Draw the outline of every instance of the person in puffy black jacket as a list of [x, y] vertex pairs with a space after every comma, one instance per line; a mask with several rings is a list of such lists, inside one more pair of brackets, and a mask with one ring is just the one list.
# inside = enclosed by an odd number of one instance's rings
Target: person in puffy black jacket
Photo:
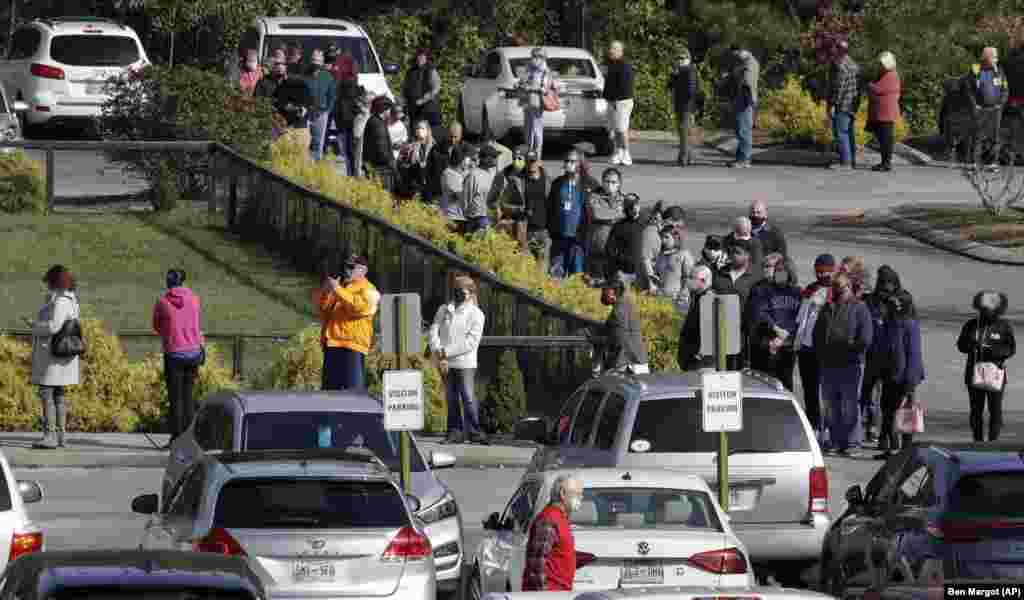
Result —
[[386, 116], [393, 106], [392, 101], [385, 96], [379, 96], [371, 102], [371, 116], [366, 124], [362, 139], [363, 147], [363, 159], [367, 165], [373, 166], [384, 181], [386, 189], [394, 189], [394, 174], [396, 166], [396, 162], [386, 121]]
[[1005, 362], [1015, 355], [1016, 349], [1013, 326], [1003, 316], [1007, 310], [1008, 300], [1006, 293], [988, 290], [978, 292], [974, 297], [972, 305], [980, 314], [965, 323], [957, 341], [957, 350], [967, 355], [965, 370], [965, 383], [968, 389], [970, 404], [970, 422], [974, 440], [983, 441], [984, 410], [987, 403], [989, 414], [989, 441], [997, 441], [1002, 427], [1002, 401], [1006, 383], [1004, 378], [1003, 389], [997, 392], [976, 389], [973, 385], [973, 373], [976, 362], [992, 362], [1005, 371]]
[[696, 68], [692, 63], [689, 51], [684, 49], [681, 53], [678, 62], [674, 67], [668, 83], [668, 88], [672, 95], [674, 109], [677, 121], [677, 129], [680, 140], [677, 161], [680, 166], [688, 166], [691, 162], [692, 158], [689, 146], [689, 132], [692, 121], [692, 117], [695, 110], [699, 84]]

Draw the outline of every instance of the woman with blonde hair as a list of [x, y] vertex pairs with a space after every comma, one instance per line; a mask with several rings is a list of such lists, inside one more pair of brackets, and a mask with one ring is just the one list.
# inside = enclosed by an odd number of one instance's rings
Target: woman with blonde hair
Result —
[[868, 130], [874, 134], [880, 147], [881, 162], [873, 167], [872, 171], [887, 172], [892, 170], [891, 163], [895, 141], [894, 137], [895, 123], [900, 117], [899, 103], [901, 91], [901, 82], [896, 67], [896, 60], [891, 52], [887, 51], [880, 54], [878, 59], [881, 67], [878, 77], [868, 85], [869, 90]]
[[415, 124], [413, 132], [414, 137], [413, 141], [402, 148], [399, 159], [399, 167], [405, 187], [406, 192], [413, 194], [419, 193], [425, 203], [431, 203], [440, 198], [442, 176], [445, 166], [444, 156], [439, 146], [434, 140], [431, 127], [427, 120], [420, 120]]

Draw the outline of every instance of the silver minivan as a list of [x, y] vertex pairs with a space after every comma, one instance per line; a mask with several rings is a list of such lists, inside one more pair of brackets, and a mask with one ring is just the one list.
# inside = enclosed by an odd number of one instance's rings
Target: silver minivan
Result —
[[[818, 561], [821, 544], [830, 524], [828, 478], [821, 451], [808, 420], [794, 397], [776, 379], [751, 371], [743, 371], [743, 430], [729, 434], [729, 514], [733, 529], [748, 548], [758, 577], [774, 576], [780, 582], [798, 583], [801, 572]], [[541, 470], [594, 467], [663, 468], [703, 477], [714, 490], [718, 485], [718, 434], [702, 432], [701, 372], [636, 375], [608, 374], [587, 382], [566, 401], [557, 417], [540, 435], [543, 446], [535, 452], [526, 475]], [[522, 426], [518, 437], [532, 437], [529, 426]]]

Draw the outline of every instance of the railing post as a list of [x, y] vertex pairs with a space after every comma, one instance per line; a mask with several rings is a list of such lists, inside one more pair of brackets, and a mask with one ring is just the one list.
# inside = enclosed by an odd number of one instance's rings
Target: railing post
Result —
[[215, 149], [211, 147], [208, 153], [208, 169], [204, 176], [206, 184], [206, 198], [208, 206], [208, 213], [211, 218], [217, 212], [217, 199], [215, 174], [217, 167], [217, 162], [219, 157]]
[[242, 336], [236, 336], [233, 340], [233, 378], [240, 381], [243, 379], [244, 369], [244, 360], [245, 338]]
[[229, 227], [233, 229], [237, 224], [238, 196], [238, 178], [233, 168], [229, 180], [229, 196], [228, 221]]
[[47, 208], [50, 212], [54, 208], [55, 196], [55, 183], [56, 179], [55, 164], [55, 151], [52, 147], [46, 149], [46, 192]]

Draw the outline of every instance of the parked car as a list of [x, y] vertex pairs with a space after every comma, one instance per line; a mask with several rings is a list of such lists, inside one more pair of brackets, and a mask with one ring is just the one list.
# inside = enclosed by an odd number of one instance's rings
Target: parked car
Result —
[[201, 457], [186, 473], [162, 507], [157, 494], [140, 495], [131, 502], [133, 512], [153, 515], [146, 526], [141, 545], [143, 549], [190, 548], [196, 551], [244, 557], [274, 597], [374, 596], [434, 600], [436, 583], [432, 545], [413, 513], [420, 508], [418, 499], [403, 494], [388, 467], [368, 450], [329, 450], [226, 453]]
[[[511, 138], [505, 144], [511, 146], [524, 135], [524, 118], [519, 94], [514, 91], [521, 74], [525, 72], [530, 62], [531, 47], [499, 47], [486, 52], [480, 65], [467, 66], [458, 108], [459, 120], [464, 123], [467, 132], [497, 139]], [[607, 102], [603, 99], [604, 75], [591, 54], [583, 49], [563, 47], [545, 47], [549, 68], [556, 73], [560, 92], [561, 110], [544, 113], [544, 136], [560, 137], [592, 142], [600, 155], [610, 154], [612, 149], [607, 122]]]
[[[21, 116], [30, 109], [28, 105], [21, 101], [13, 100], [7, 91], [5, 85], [0, 80], [0, 142], [15, 142], [24, 140], [21, 124]], [[15, 149], [8, 147], [0, 147], [0, 152], [9, 153]]]
[[31, 520], [24, 505], [39, 502], [43, 497], [43, 489], [36, 481], [15, 479], [11, 468], [4, 454], [0, 451], [0, 569], [4, 568], [9, 562], [28, 554], [44, 551], [44, 534], [41, 528]]
[[[743, 371], [743, 430], [729, 434], [729, 514], [732, 528], [747, 547], [759, 577], [773, 576], [781, 583], [801, 583], [801, 572], [818, 562], [822, 542], [830, 524], [828, 478], [819, 444], [805, 415], [793, 395], [775, 379], [752, 371]], [[718, 434], [702, 432], [701, 372], [633, 376], [610, 374], [590, 380], [568, 399], [540, 441], [545, 444], [535, 452], [525, 478], [536, 472], [574, 467], [663, 468], [704, 478], [712, 490], [718, 490]], [[520, 427], [520, 437], [530, 437], [529, 427]]]
[[953, 579], [1024, 579], [1024, 521], [1020, 517], [1024, 501], [1024, 454], [1019, 445], [960, 445], [919, 443], [888, 459], [863, 490], [856, 484], [845, 492], [849, 507], [833, 524], [822, 547], [822, 589], [836, 595], [882, 582], [904, 585], [937, 584]]
[[107, 83], [111, 78], [120, 77], [149, 63], [146, 53], [135, 31], [129, 27], [108, 19], [87, 17], [65, 17], [36, 20], [19, 25], [14, 32], [6, 60], [0, 60], [0, 77], [15, 100], [26, 102], [30, 107], [23, 115], [25, 126], [81, 120], [91, 121], [100, 116], [102, 104], [109, 98]]
[[21, 600], [40, 598], [59, 600], [119, 600], [189, 598], [202, 598], [206, 600], [264, 600], [268, 597], [262, 584], [247, 562], [239, 558], [179, 551], [101, 550], [76, 550], [70, 551], [33, 553], [11, 563], [4, 572], [0, 600]]
[[369, 35], [361, 25], [350, 21], [307, 17], [258, 17], [243, 34], [239, 48], [256, 50], [265, 62], [273, 49], [295, 44], [302, 48], [304, 61], [308, 65], [313, 49], [325, 50], [332, 43], [343, 53], [351, 53], [360, 70], [358, 77], [359, 84], [372, 93], [394, 99], [385, 76], [399, 73], [399, 64], [381, 62]]
[[[576, 473], [584, 482], [584, 496], [580, 509], [570, 515], [577, 558], [577, 570], [572, 589], [579, 591], [641, 586], [688, 585], [737, 587], [755, 584], [746, 549], [731, 530], [728, 517], [721, 511], [705, 482], [697, 477], [653, 469], [582, 469]], [[484, 523], [485, 535], [474, 553], [469, 585], [470, 595], [476, 598], [489, 591], [520, 590], [530, 525], [534, 519], [548, 504], [556, 478], [568, 471], [549, 470], [535, 473], [524, 479], [502, 513], [492, 513]]]
[[774, 587], [729, 588], [704, 586], [667, 586], [659, 588], [638, 588], [583, 592], [576, 591], [564, 592], [519, 592], [489, 593], [484, 595], [482, 600], [666, 600], [830, 600], [831, 597], [812, 591]]
[[[380, 400], [364, 392], [275, 392], [221, 391], [204, 400], [192, 424], [172, 445], [162, 488], [162, 496], [166, 502], [170, 491], [192, 463], [205, 453], [257, 450], [292, 450], [359, 446], [369, 448], [396, 473], [400, 473], [399, 435], [383, 431], [383, 406]], [[464, 551], [462, 517], [455, 498], [445, 483], [434, 475], [433, 469], [450, 468], [455, 464], [455, 457], [448, 453], [434, 451], [425, 459], [417, 444], [415, 436], [410, 434], [411, 446], [412, 492], [420, 500], [422, 507], [417, 513], [433, 546], [438, 581], [444, 591], [453, 591], [459, 587]]]

